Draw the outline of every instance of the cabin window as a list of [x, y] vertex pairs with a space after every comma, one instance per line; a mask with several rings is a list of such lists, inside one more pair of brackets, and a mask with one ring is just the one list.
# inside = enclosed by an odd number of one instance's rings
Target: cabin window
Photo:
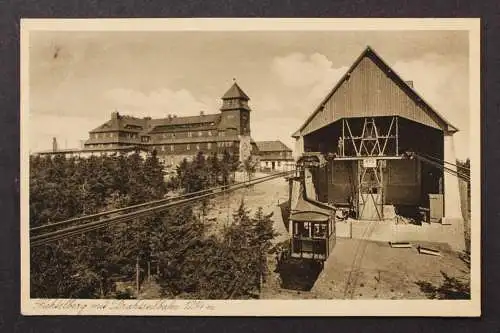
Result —
[[312, 236], [315, 238], [325, 238], [327, 235], [327, 226], [326, 224], [322, 224], [317, 223], [313, 224], [312, 232]]
[[310, 238], [311, 236], [311, 223], [309, 222], [294, 222], [294, 235], [299, 237]]

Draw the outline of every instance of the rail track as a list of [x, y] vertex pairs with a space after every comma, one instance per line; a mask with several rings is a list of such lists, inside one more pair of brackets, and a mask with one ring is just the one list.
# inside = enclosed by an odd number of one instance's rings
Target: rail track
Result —
[[219, 186], [201, 191], [190, 193], [131, 206], [90, 215], [80, 217], [32, 228], [30, 230], [30, 243], [32, 247], [40, 246], [46, 244], [85, 233], [105, 228], [137, 218], [148, 216], [166, 211], [174, 207], [190, 204], [215, 196], [245, 188], [278, 178], [284, 177], [291, 174], [296, 171], [292, 170], [253, 179], [251, 180], [228, 185]]

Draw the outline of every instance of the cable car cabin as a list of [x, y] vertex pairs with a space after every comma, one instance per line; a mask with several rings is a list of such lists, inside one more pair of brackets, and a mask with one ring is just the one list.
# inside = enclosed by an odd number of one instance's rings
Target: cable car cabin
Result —
[[335, 217], [334, 210], [325, 209], [317, 204], [313, 203], [302, 197], [299, 197], [295, 209], [292, 210], [289, 220], [289, 231], [291, 234], [291, 251], [290, 256], [293, 258], [299, 258], [325, 261], [328, 257], [335, 244]]

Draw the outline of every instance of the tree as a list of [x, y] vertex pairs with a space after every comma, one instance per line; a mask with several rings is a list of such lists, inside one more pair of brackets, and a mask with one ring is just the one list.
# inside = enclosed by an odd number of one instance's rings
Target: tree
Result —
[[246, 173], [249, 182], [252, 179], [254, 174], [255, 174], [257, 165], [257, 161], [252, 158], [252, 156], [249, 156], [248, 158], [244, 160], [243, 165], [243, 167]]

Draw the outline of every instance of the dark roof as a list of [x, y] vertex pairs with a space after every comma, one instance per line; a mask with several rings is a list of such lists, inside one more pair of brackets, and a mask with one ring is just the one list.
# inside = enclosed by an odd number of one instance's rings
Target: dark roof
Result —
[[354, 70], [364, 57], [372, 57], [378, 61], [382, 65], [382, 69], [387, 73], [392, 73], [392, 76], [409, 95], [413, 99], [422, 102], [443, 124], [447, 126], [449, 131], [454, 132], [459, 130], [449, 122], [441, 115], [413, 89], [413, 80], [410, 85], [410, 81], [405, 81], [376, 53], [374, 49], [368, 46], [366, 48], [351, 66], [344, 75], [322, 101], [315, 110], [298, 130], [292, 134], [292, 137], [298, 137], [300, 133], [314, 117], [317, 113], [323, 109], [323, 106], [338, 89], [342, 85], [345, 80], [349, 78], [351, 72]]
[[140, 132], [146, 130], [150, 119], [146, 118], [139, 118], [128, 116], [123, 116], [116, 113], [116, 116], [89, 132], [92, 133], [101, 132], [120, 131], [127, 130], [125, 131]]
[[326, 209], [312, 203], [299, 196], [296, 206], [292, 208], [292, 211], [290, 216], [290, 220], [296, 221], [317, 222], [323, 221], [327, 221], [332, 212], [332, 211]]
[[236, 82], [230, 87], [230, 88], [223, 96], [222, 98], [223, 100], [228, 99], [242, 99], [247, 101], [250, 99], [245, 93], [238, 85]]
[[164, 132], [177, 131], [181, 129], [181, 127], [186, 126], [185, 129], [193, 128], [198, 130], [211, 129], [215, 129], [220, 121], [221, 115], [219, 114], [209, 114], [205, 115], [180, 117], [171, 117], [155, 119], [147, 118], [139, 118], [122, 115], [118, 115], [91, 131], [89, 133], [108, 132], [120, 131], [141, 132]]
[[221, 114], [211, 114], [207, 115], [193, 116], [181, 117], [177, 117], [158, 119], [154, 119], [154, 128], [149, 132], [154, 133], [169, 132], [178, 131], [182, 131], [183, 129], [204, 130], [216, 129], [219, 122], [221, 118]]
[[285, 145], [285, 144], [278, 140], [274, 141], [257, 141], [256, 144], [259, 150], [259, 151], [263, 152], [278, 151], [293, 151]]

